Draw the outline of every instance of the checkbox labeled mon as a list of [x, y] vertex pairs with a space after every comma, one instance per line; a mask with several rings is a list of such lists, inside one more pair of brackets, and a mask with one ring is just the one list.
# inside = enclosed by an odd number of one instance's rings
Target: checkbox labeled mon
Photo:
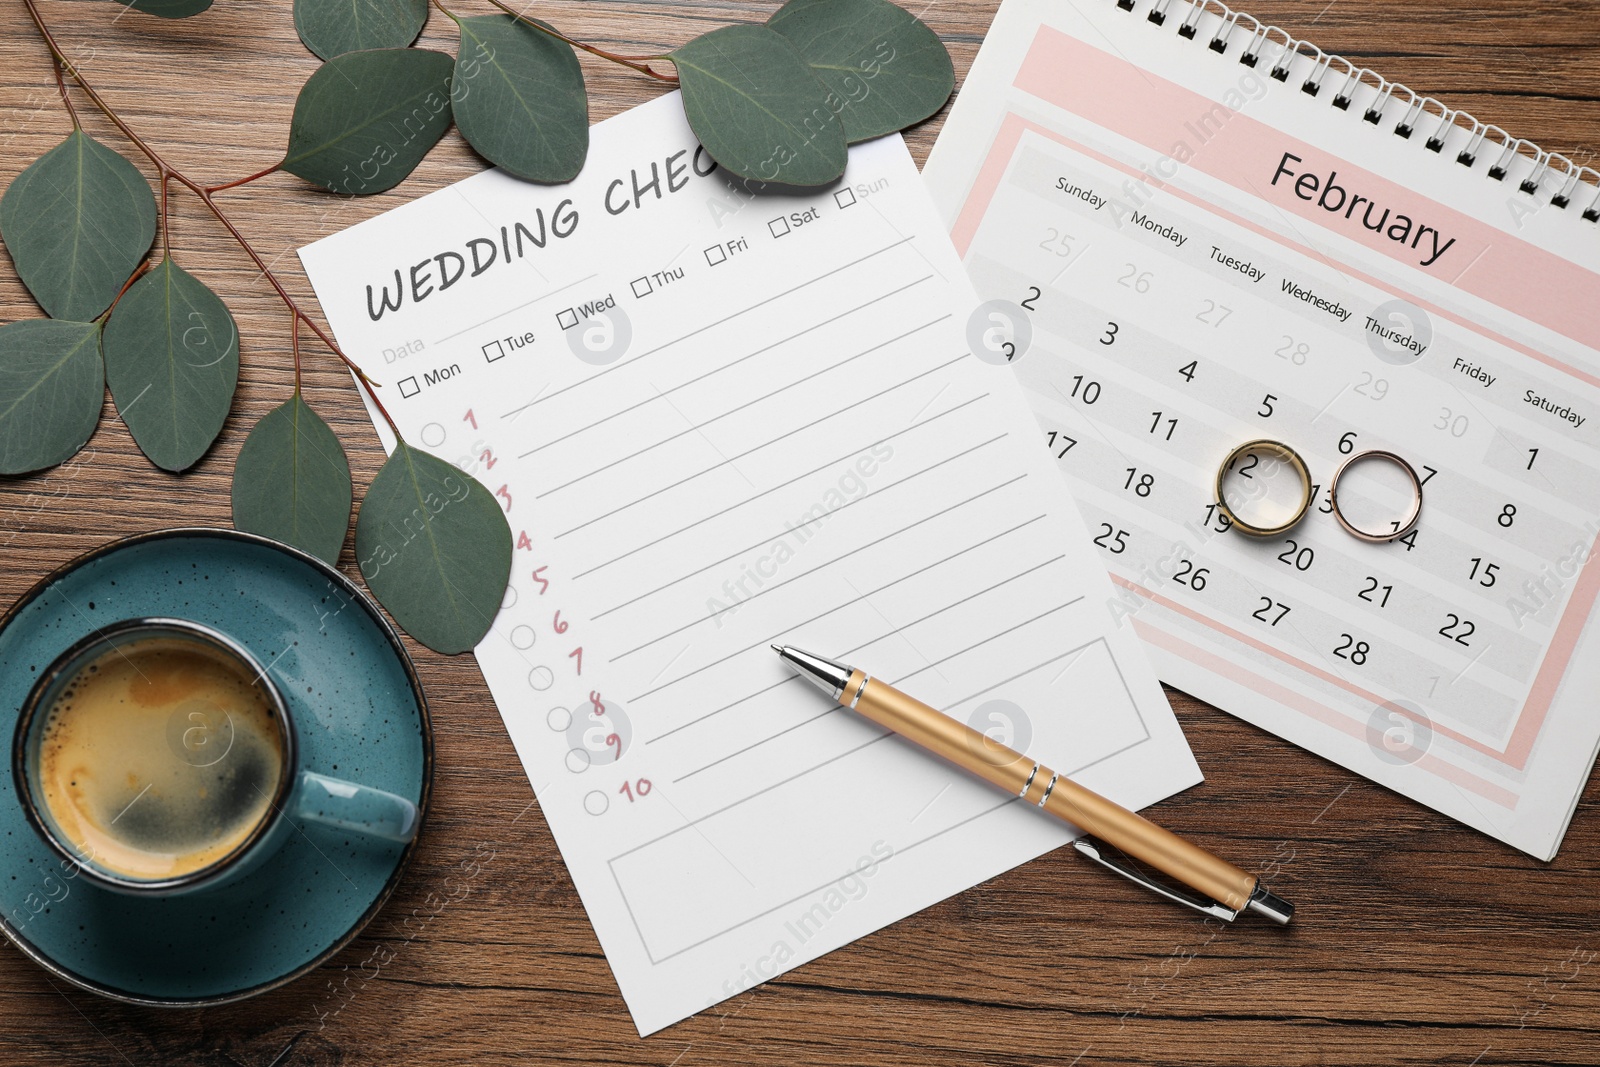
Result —
[[417, 395], [420, 390], [416, 376], [410, 376], [399, 381], [398, 385], [400, 394], [402, 398], [408, 398]]

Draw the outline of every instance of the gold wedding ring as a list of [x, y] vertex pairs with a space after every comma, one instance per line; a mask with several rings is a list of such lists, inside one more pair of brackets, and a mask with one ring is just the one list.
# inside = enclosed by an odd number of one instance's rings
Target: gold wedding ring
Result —
[[[1280, 534], [1294, 527], [1305, 514], [1312, 502], [1312, 486], [1307, 465], [1300, 455], [1288, 445], [1272, 439], [1257, 439], [1240, 445], [1231, 451], [1218, 468], [1215, 481], [1215, 494], [1217, 505], [1230, 521], [1233, 527], [1245, 534], [1257, 537], [1268, 537]], [[1226, 476], [1237, 460], [1252, 452], [1272, 454], [1288, 462], [1296, 472], [1301, 482], [1301, 500], [1286, 522], [1270, 527], [1258, 526], [1241, 519], [1224, 499], [1223, 487]]]
[[[1417, 524], [1422, 508], [1422, 483], [1413, 467], [1399, 455], [1385, 450], [1368, 450], [1351, 456], [1344, 460], [1337, 469], [1330, 484], [1330, 500], [1334, 516], [1344, 530], [1361, 540], [1376, 543], [1388, 542], [1404, 536]], [[1376, 533], [1358, 528], [1344, 516], [1338, 502], [1338, 490], [1341, 478], [1356, 463], [1370, 459], [1387, 460], [1401, 469], [1410, 481], [1413, 492], [1412, 506], [1403, 521], [1391, 524], [1396, 527], [1392, 532]]]

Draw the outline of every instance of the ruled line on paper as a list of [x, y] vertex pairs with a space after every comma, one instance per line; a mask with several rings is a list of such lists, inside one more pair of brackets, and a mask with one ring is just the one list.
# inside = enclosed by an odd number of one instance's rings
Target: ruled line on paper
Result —
[[[898, 438], [982, 399], [991, 394], [985, 393], [973, 397], [928, 419], [913, 423], [901, 430], [858, 446], [818, 466], [714, 513], [692, 525], [717, 517], [803, 479], [816, 474], [861, 453]], [[714, 468], [706, 469], [659, 488], [603, 514], [555, 535], [554, 539], [562, 538], [680, 486]], [[639, 551], [692, 527], [684, 527], [631, 551]], [[574, 580], [624, 557], [617, 557], [574, 576]]]
[[[559, 485], [536, 494], [536, 499], [543, 499], [605, 471], [647, 454], [669, 442], [699, 431], [714, 422], [778, 395], [816, 375], [793, 382], [704, 421], [690, 424], [687, 428], [641, 449], [602, 465]], [[853, 407], [884, 395], [946, 368], [966, 357], [964, 353], [951, 360], [928, 369], [855, 403]], [[840, 408], [766, 443], [771, 444], [849, 411], [851, 408]], [[725, 458], [718, 466], [727, 465], [742, 456]], [[868, 352], [862, 352], [851, 358], [859, 358]]]
[[708, 323], [642, 353], [634, 358], [603, 369], [577, 382], [539, 397], [504, 414], [501, 418], [506, 418], [584, 385], [591, 383], [616, 370], [633, 366], [645, 359], [690, 338], [748, 313], [893, 249], [914, 239], [914, 235], [898, 240], [875, 251], [836, 267], [715, 321]]
[[[1054, 606], [1032, 617], [995, 632], [964, 648], [950, 653], [888, 683], [897, 686], [903, 681], [938, 665], [947, 662], [1022, 628], [1063, 610], [1083, 600], [1083, 596], [1079, 596]], [[753, 742], [742, 748], [697, 767], [674, 779], [672, 783], [677, 784], [703, 771], [728, 761], [840, 709], [839, 705], [833, 704], [820, 713]]]
[[[951, 603], [943, 605], [935, 610], [842, 651], [838, 655], [847, 656], [962, 605], [983, 595], [1064, 559], [1062, 554], [1051, 558], [992, 584]], [[766, 685], [725, 705], [646, 740], [646, 744], [653, 744], [684, 729], [702, 722], [764, 693], [795, 680], [797, 676], [791, 674], [778, 682]], [[812, 623], [862, 601], [880, 589], [853, 597], [811, 618], [791, 625], [790, 630]], [[774, 639], [782, 635], [772, 635]]]
[[[593, 621], [645, 599], [691, 577], [737, 558], [742, 555], [768, 544], [790, 532], [797, 532], [825, 518], [830, 518], [859, 504], [879, 498], [890, 490], [909, 483], [944, 466], [1005, 438], [1008, 434], [1002, 433], [940, 460], [897, 481], [881, 487], [874, 492], [857, 498], [821, 515], [773, 534], [768, 534], [730, 554], [602, 611], [591, 617]], [[660, 541], [697, 526], [714, 515], [665, 536]], [[659, 542], [652, 542], [617, 558], [623, 558]]]
[[[902, 576], [876, 589], [860, 595], [863, 598], [882, 591], [910, 578], [941, 565], [1033, 524], [1046, 516], [1041, 514], [1007, 529]], [[769, 643], [782, 633], [763, 639], [686, 674], [648, 690], [630, 699], [638, 701], [721, 662], [761, 645]]]
[[[936, 518], [949, 513], [1019, 482], [1027, 477], [1026, 472], [982, 490], [976, 494], [917, 519], [905, 526], [863, 543], [807, 571], [766, 587], [739, 602], [742, 605], [816, 574], [865, 550], [900, 536]], [[611, 658], [609, 662], [613, 663], [669, 637], [705, 622], [713, 621], [716, 615], [709, 615], [692, 621]]]
[[[830, 318], [811, 324], [791, 334], [726, 363], [720, 363], [712, 369], [633, 404], [606, 415], [582, 427], [570, 431], [520, 454], [517, 458], [525, 458], [668, 396], [737, 366], [823, 327], [838, 321], [929, 280], [933, 275], [926, 275], [921, 278], [901, 286]], [[916, 333], [950, 317], [946, 313], [875, 347], [882, 347]]]

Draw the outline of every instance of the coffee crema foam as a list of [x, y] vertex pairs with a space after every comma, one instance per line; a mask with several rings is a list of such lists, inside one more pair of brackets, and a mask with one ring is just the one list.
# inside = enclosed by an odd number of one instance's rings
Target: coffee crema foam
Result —
[[130, 879], [159, 880], [190, 874], [223, 859], [242, 845], [269, 813], [285, 767], [286, 755], [276, 708], [234, 660], [193, 640], [154, 636], [119, 646], [81, 668], [48, 710], [39, 736], [38, 775], [43, 801], [62, 838], [93, 864]]

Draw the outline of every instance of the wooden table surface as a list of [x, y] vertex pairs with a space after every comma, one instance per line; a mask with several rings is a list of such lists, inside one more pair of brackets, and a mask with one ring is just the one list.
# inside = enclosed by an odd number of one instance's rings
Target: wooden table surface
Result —
[[[8, 947], [0, 950], [0, 1061], [8, 1065], [184, 1064], [255, 1067], [339, 1064], [1084, 1064], [1574, 1064], [1600, 1062], [1600, 785], [1590, 780], [1558, 859], [1545, 865], [1176, 691], [1171, 696], [1207, 782], [1157, 806], [1157, 818], [1178, 832], [1196, 834], [1300, 904], [1294, 927], [1207, 924], [1059, 850], [644, 1040], [637, 1035], [473, 658], [443, 658], [411, 645], [433, 707], [438, 754], [434, 806], [416, 860], [386, 910], [328, 966], [258, 1000], [203, 1011], [129, 1008], [64, 986]], [[1593, 163], [1600, 140], [1600, 24], [1587, 0], [1260, 0], [1252, 13], [1575, 160]], [[224, 296], [242, 331], [243, 370], [233, 414], [219, 442], [191, 474], [170, 477], [145, 461], [108, 404], [99, 430], [75, 462], [41, 475], [0, 481], [0, 603], [8, 603], [45, 571], [114, 536], [196, 522], [229, 525], [229, 472], [248, 427], [290, 391], [287, 314], [227, 236], [186, 196], [173, 223], [183, 262]], [[101, 3], [40, 0], [62, 43], [127, 119], [190, 174], [216, 183], [261, 169], [281, 156], [295, 93], [318, 63], [296, 40], [288, 0], [221, 0], [202, 17], [169, 23]], [[283, 174], [223, 195], [233, 217], [298, 294], [311, 295], [292, 249], [481, 169], [454, 130], [407, 182], [385, 195], [353, 201], [319, 193]], [[575, 36], [625, 51], [665, 50], [724, 21], [763, 19], [777, 5], [763, 0], [547, 0], [534, 10]], [[44, 51], [18, 0], [0, 1], [0, 182], [6, 182], [68, 131]], [[307, 395], [345, 440], [359, 487], [374, 475], [383, 453], [345, 372], [308, 348]], [[922, 15], [944, 38], [964, 76], [997, 0], [932, 0]], [[657, 95], [658, 85], [585, 57], [596, 121]], [[0, 322], [39, 314], [7, 263], [0, 270]], [[443, 907], [441, 884], [481, 847], [495, 856]], [[421, 43], [454, 52], [453, 26], [435, 11]], [[940, 128], [939, 116], [908, 135], [920, 163]], [[87, 128], [133, 155], [101, 118], [83, 107]], [[411, 914], [432, 916], [416, 937], [401, 926]], [[482, 0], [454, 0], [458, 11], [485, 13]]]

